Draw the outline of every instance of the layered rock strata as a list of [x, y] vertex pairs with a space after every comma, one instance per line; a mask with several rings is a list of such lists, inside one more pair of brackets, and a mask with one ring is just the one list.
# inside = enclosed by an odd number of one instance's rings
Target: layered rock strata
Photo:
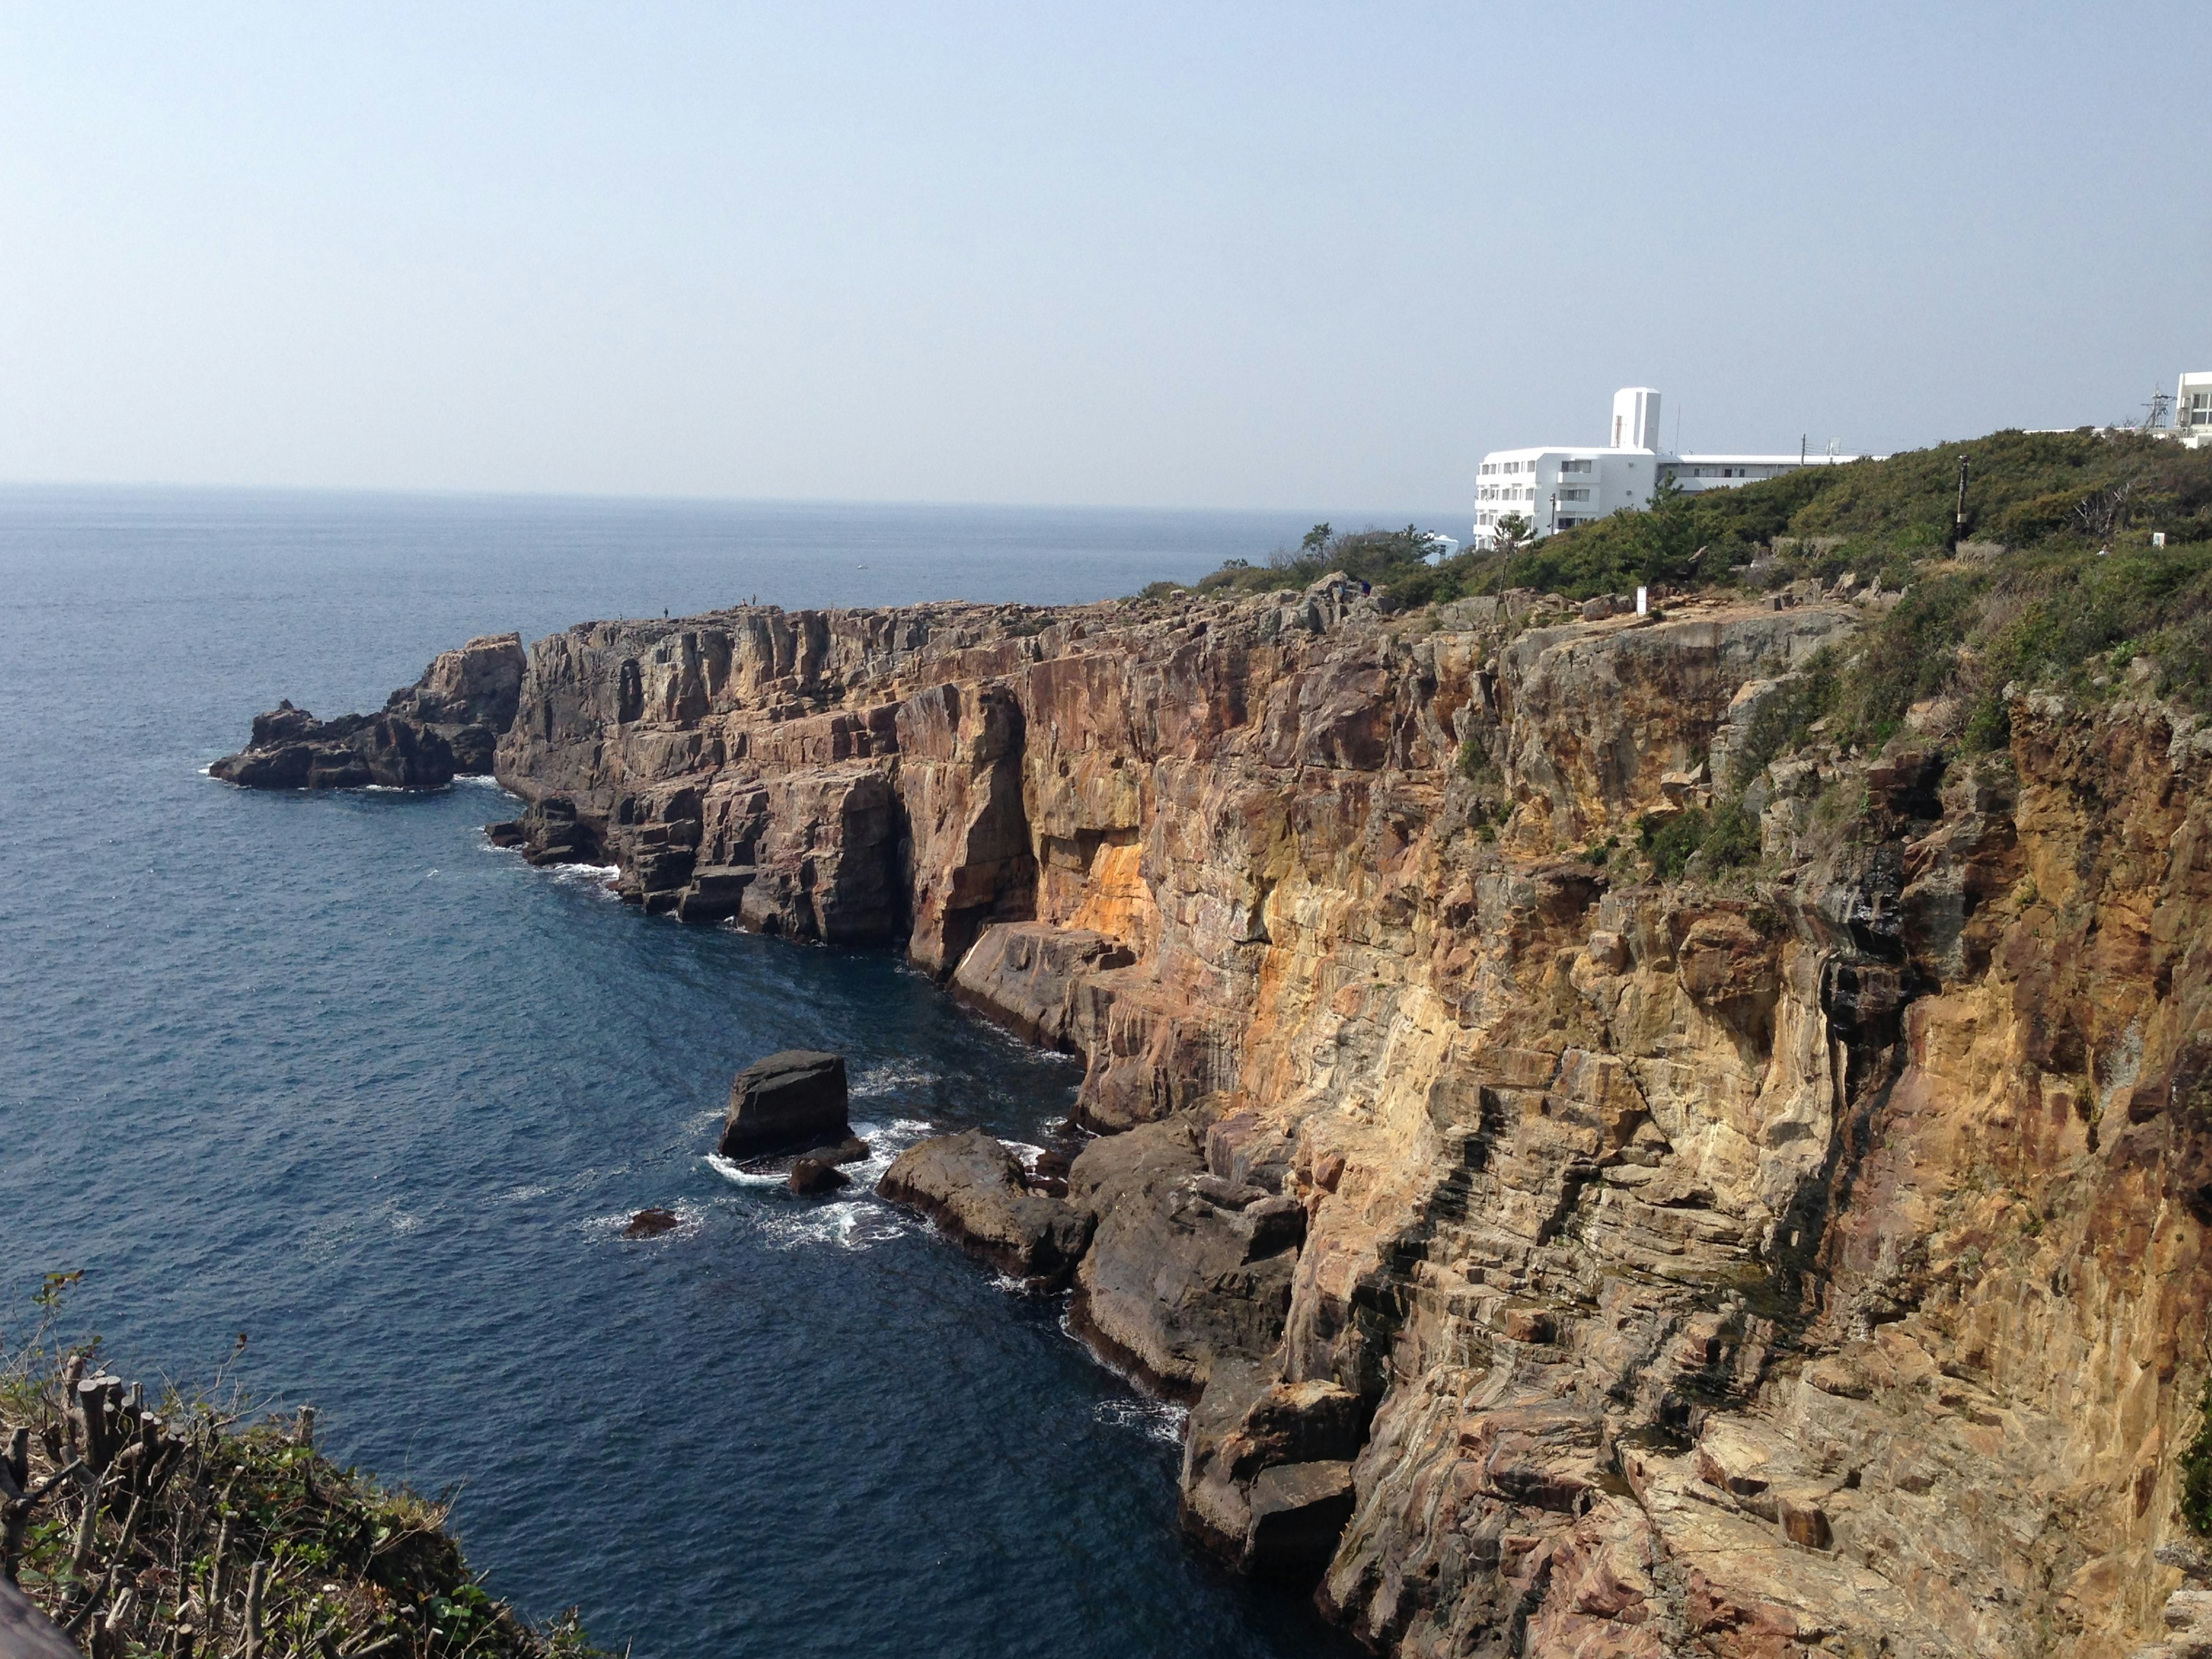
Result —
[[320, 720], [284, 699], [276, 710], [255, 717], [247, 749], [212, 763], [211, 775], [244, 787], [275, 789], [387, 787], [421, 789], [444, 787], [457, 775], [482, 775], [492, 772], [496, 742], [514, 720], [526, 659], [518, 633], [473, 638], [462, 647], [440, 653], [415, 684], [392, 692], [383, 712]]
[[[1078, 1112], [1104, 1135], [1076, 1161], [1066, 1201], [1095, 1219], [1075, 1276], [1077, 1319], [1108, 1351], [1195, 1401], [1185, 1454], [1185, 1516], [1196, 1538], [1254, 1571], [1317, 1573], [1320, 1605], [1370, 1644], [1404, 1654], [2117, 1654], [2155, 1639], [2180, 1571], [2154, 1555], [2179, 1535], [2177, 1458], [2198, 1430], [2212, 1182], [2212, 733], [2166, 707], [2015, 699], [2008, 756], [1805, 754], [1762, 771], [1749, 763], [1757, 714], [1817, 648], [1856, 625], [1850, 606], [1685, 604], [1664, 619], [1583, 616], [1524, 594], [1396, 615], [1335, 580], [1291, 598], [1032, 610], [955, 605], [589, 624], [534, 646], [497, 771], [532, 805], [510, 837], [609, 859], [644, 907], [822, 941], [895, 940], [972, 1005], [1086, 1061]], [[1766, 860], [1723, 884], [1640, 882], [1625, 846], [1644, 821], [1710, 800], [1749, 769]]]

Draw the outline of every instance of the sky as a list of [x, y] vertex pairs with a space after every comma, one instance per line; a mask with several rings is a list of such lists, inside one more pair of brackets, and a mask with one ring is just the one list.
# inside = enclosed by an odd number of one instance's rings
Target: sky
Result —
[[1694, 449], [1891, 451], [2000, 428], [2115, 421], [2212, 357], [2212, 4], [788, 4], [0, 3], [0, 480], [887, 501], [1231, 507], [1462, 505], [1486, 448], [1601, 441], [1616, 386], [1659, 386], [1664, 441]]

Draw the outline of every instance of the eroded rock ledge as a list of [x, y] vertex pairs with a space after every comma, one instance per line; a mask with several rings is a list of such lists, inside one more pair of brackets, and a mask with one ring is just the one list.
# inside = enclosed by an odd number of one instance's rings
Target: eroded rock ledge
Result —
[[960, 605], [590, 623], [535, 645], [496, 770], [532, 805], [510, 837], [619, 863], [625, 895], [646, 908], [818, 940], [894, 939], [976, 1007], [1086, 1060], [1079, 1115], [1108, 1134], [1077, 1161], [1066, 1201], [1091, 1219], [1075, 1280], [1079, 1318], [1168, 1388], [1195, 1397], [1183, 1482], [1194, 1534], [1255, 1570], [1317, 1573], [1321, 1606], [1372, 1645], [1407, 1654], [2114, 1654], [2154, 1638], [2180, 1571], [2154, 1558], [2178, 1534], [2176, 1466], [2204, 1376], [2204, 1223], [2212, 1213], [2212, 738], [2162, 707], [2016, 702], [2008, 757], [1805, 755], [1753, 782], [1767, 860], [1728, 890], [1644, 884], [1583, 854], [1729, 785], [1759, 708], [1817, 647], [1856, 625], [1850, 606], [1686, 605], [1665, 619], [1547, 616], [1525, 594], [1397, 617], [1340, 580], [1289, 599], [1033, 610]]
[[495, 745], [514, 717], [526, 659], [517, 633], [478, 637], [436, 658], [416, 683], [392, 693], [383, 711], [320, 720], [284, 699], [276, 709], [254, 718], [248, 747], [210, 766], [211, 775], [244, 787], [274, 789], [356, 788], [372, 786], [411, 789], [443, 788], [458, 775], [483, 775], [492, 772]]

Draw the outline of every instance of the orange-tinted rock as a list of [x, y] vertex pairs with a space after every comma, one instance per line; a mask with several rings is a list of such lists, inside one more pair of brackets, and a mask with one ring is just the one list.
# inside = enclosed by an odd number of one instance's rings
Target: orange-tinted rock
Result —
[[[524, 844], [617, 861], [639, 903], [807, 938], [905, 939], [914, 959], [1014, 1029], [1085, 1060], [1079, 1114], [1109, 1134], [1077, 1159], [1069, 1193], [1098, 1223], [1076, 1279], [1087, 1330], [1198, 1401], [1183, 1497], [1194, 1528], [1243, 1547], [1265, 1471], [1345, 1460], [1248, 1427], [1271, 1389], [1327, 1389], [1358, 1405], [1353, 1510], [1321, 1579], [1321, 1604], [1367, 1642], [1425, 1657], [1496, 1651], [1800, 1653], [1808, 1649], [2105, 1654], [2154, 1639], [2175, 1574], [2152, 1554], [2176, 1532], [2177, 1455], [2196, 1431], [2212, 1197], [2212, 737], [2178, 712], [2137, 702], [2087, 714], [2038, 693], [2015, 698], [2006, 760], [1938, 756], [1924, 738], [1867, 758], [1816, 745], [1747, 781], [1735, 775], [1759, 712], [1863, 613], [1813, 596], [1788, 608], [1670, 600], [1666, 619], [1576, 619], [1547, 596], [1516, 592], [1400, 616], [1334, 580], [1299, 594], [1038, 610], [956, 605], [590, 624], [534, 646], [499, 769], [537, 814]], [[1600, 869], [1583, 849], [1748, 781], [1768, 860], [1723, 889], [1650, 881], [1626, 852]], [[1262, 1209], [1298, 1207], [1304, 1238], [1258, 1255]]]

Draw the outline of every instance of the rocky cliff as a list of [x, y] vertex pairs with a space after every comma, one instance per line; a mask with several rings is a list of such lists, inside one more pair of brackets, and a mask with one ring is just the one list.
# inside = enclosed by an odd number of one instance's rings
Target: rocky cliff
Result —
[[413, 789], [443, 788], [457, 775], [483, 775], [492, 770], [495, 744], [514, 717], [526, 659], [518, 633], [471, 638], [464, 647], [441, 653], [414, 684], [392, 691], [384, 710], [372, 715], [349, 714], [323, 721], [284, 700], [276, 709], [255, 717], [246, 749], [211, 763], [210, 775], [242, 787], [273, 789], [388, 787]]
[[[496, 771], [531, 806], [503, 835], [538, 854], [619, 862], [624, 895], [648, 909], [817, 940], [896, 940], [971, 1005], [1087, 1062], [1078, 1112], [1102, 1136], [1074, 1163], [1065, 1202], [1085, 1213], [1075, 1312], [1096, 1340], [1194, 1401], [1183, 1488], [1192, 1534], [1244, 1565], [1307, 1574], [1325, 1611], [1376, 1648], [1412, 1655], [2123, 1654], [2153, 1638], [2179, 1574], [2153, 1553], [2179, 1534], [2178, 1469], [2205, 1377], [2203, 1231], [2212, 1214], [2212, 733], [2156, 702], [2014, 698], [2008, 756], [1806, 750], [1764, 767], [1750, 735], [1814, 650], [1860, 625], [1852, 604], [1690, 602], [1663, 618], [1573, 615], [1524, 593], [1397, 615], [1340, 579], [1291, 596], [1041, 611], [953, 605], [587, 624], [533, 647]], [[1639, 850], [1656, 829], [1747, 784], [1759, 861], [1713, 878], [1662, 883]]]

